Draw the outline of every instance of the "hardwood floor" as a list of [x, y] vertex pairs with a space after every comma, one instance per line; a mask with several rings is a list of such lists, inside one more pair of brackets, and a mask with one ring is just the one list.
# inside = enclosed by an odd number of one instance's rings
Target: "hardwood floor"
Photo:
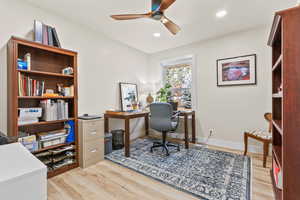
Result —
[[[83, 170], [79, 168], [73, 170], [48, 180], [48, 200], [129, 200], [192, 200], [200, 200], [188, 194], [177, 190], [171, 187], [128, 169], [115, 164], [109, 161], [104, 161]], [[271, 182], [269, 168], [262, 168], [262, 155], [256, 154], [249, 154], [252, 158], [252, 200], [274, 200]], [[208, 147], [215, 149], [236, 153], [242, 154], [242, 152], [216, 147]], [[270, 158], [268, 158], [267, 167], [271, 166]]]

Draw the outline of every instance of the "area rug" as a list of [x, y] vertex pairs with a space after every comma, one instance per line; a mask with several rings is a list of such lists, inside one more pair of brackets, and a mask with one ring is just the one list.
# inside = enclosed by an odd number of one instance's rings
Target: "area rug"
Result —
[[170, 150], [170, 155], [168, 158], [160, 147], [152, 153], [149, 152], [154, 140], [150, 139], [137, 139], [131, 146], [131, 155], [129, 159], [124, 156], [124, 150], [115, 151], [105, 157], [107, 159], [140, 173], [185, 192], [192, 194], [202, 200], [250, 200], [250, 187], [251, 162], [250, 158], [241, 155], [214, 150], [203, 147], [193, 147], [187, 150], [182, 145], [180, 153], [175, 148]]

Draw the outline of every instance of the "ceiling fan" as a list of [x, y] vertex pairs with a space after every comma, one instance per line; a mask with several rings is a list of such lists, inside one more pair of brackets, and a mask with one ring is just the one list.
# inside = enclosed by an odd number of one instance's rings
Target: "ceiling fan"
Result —
[[111, 17], [116, 20], [129, 20], [143, 18], [149, 18], [158, 21], [162, 22], [162, 23], [171, 33], [175, 35], [181, 30], [179, 26], [174, 23], [164, 15], [164, 12], [177, 0], [152, 0], [152, 8], [151, 12], [144, 14], [132, 14], [116, 15], [112, 15]]

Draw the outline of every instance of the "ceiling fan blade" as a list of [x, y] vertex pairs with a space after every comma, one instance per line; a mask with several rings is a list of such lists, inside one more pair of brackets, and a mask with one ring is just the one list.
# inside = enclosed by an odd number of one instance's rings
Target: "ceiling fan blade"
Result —
[[159, 10], [163, 12], [171, 6], [176, 0], [162, 0]]
[[181, 29], [180, 27], [166, 17], [164, 16], [161, 20], [161, 21], [164, 25], [172, 34], [176, 35]]
[[145, 14], [132, 14], [116, 15], [111, 15], [112, 18], [116, 20], [129, 20], [143, 18], [147, 18], [151, 17], [151, 13], [147, 13]]
[[157, 11], [160, 7], [161, 3], [162, 0], [152, 0], [152, 12], [153, 12]]

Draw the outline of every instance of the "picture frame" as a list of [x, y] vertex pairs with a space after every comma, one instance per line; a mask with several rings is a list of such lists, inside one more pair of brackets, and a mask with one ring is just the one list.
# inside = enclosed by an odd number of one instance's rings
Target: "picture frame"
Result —
[[138, 105], [138, 89], [137, 84], [132, 83], [128, 83], [120, 82], [119, 85], [120, 97], [121, 109], [123, 112], [127, 112], [132, 111], [137, 109]]
[[220, 59], [217, 60], [217, 87], [230, 86], [253, 85], [257, 85], [257, 77], [256, 72], [257, 58], [256, 54], [249, 54], [251, 55], [246, 55], [242, 56]]

